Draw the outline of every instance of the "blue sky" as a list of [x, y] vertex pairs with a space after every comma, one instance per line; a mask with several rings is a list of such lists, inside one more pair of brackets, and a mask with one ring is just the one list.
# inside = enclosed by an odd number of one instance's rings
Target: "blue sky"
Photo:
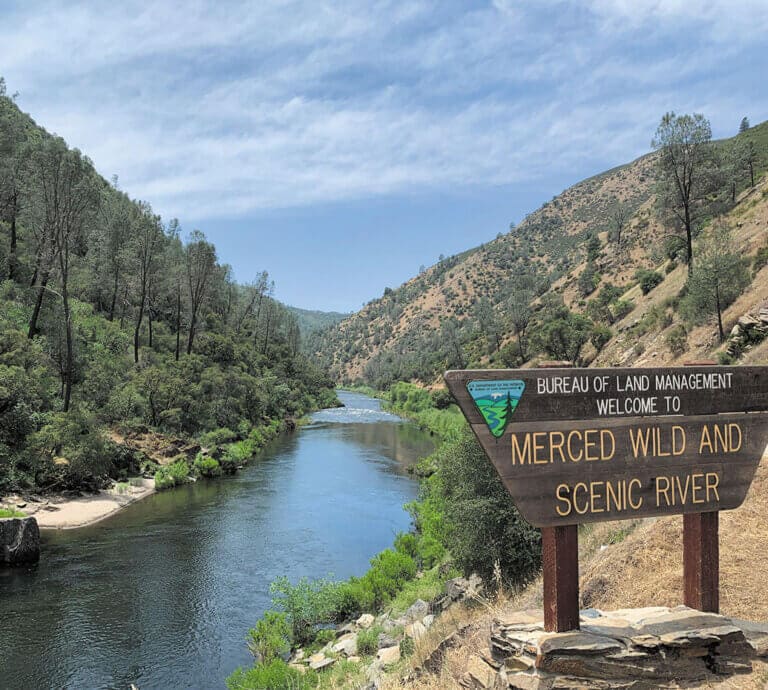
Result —
[[421, 265], [489, 240], [573, 182], [646, 153], [660, 116], [667, 110], [705, 113], [716, 137], [732, 135], [745, 114], [755, 123], [768, 118], [768, 95], [763, 78], [768, 71], [768, 3], [763, 0], [586, 0], [579, 2], [537, 0], [373, 2], [262, 0], [258, 2], [9, 2], [0, 3], [0, 72], [26, 112], [88, 154], [104, 176], [118, 175], [121, 187], [134, 197], [148, 200], [164, 218], [178, 217], [187, 232], [199, 227], [218, 245], [220, 259], [232, 265], [238, 280], [247, 281], [264, 268], [275, 278], [278, 298], [304, 308], [351, 310], [412, 276]]

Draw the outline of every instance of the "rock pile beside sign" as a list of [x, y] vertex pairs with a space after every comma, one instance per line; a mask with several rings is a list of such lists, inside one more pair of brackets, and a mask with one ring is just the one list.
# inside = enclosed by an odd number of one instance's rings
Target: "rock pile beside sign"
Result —
[[528, 690], [548, 690], [554, 688], [631, 688], [635, 690], [686, 686], [721, 679], [725, 676], [752, 672], [752, 659], [768, 656], [768, 627], [680, 606], [675, 608], [657, 607], [604, 612], [593, 609], [582, 611], [581, 630], [567, 633], [545, 633], [539, 612], [522, 612], [495, 623], [491, 631], [489, 652], [471, 659], [461, 683], [465, 688], [518, 688]]
[[32, 517], [24, 518], [8, 518], [0, 519], [0, 565], [21, 565], [38, 562], [40, 554], [40, 537], [38, 525], [36, 519]]

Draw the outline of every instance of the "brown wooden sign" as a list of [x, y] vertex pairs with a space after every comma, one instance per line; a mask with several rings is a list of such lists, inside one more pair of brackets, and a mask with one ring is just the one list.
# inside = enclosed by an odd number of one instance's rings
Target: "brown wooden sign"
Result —
[[768, 367], [699, 367], [644, 369], [568, 369], [448, 371], [445, 380], [524, 518], [538, 527], [673, 514], [707, 512], [735, 508], [742, 504], [768, 440]]

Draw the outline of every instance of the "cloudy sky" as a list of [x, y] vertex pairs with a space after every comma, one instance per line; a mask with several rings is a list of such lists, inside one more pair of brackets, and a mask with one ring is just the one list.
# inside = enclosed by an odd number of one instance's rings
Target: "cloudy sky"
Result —
[[711, 119], [715, 136], [731, 136], [745, 114], [754, 124], [768, 118], [768, 50], [768, 0], [586, 0], [579, 2], [536, 0], [374, 2], [263, 0], [248, 2], [54, 2], [0, 2], [0, 71], [23, 110], [90, 156], [104, 176], [118, 175], [122, 189], [149, 202], [164, 218], [179, 217], [184, 230], [203, 229], [244, 282], [264, 268], [274, 276], [281, 300], [309, 308], [351, 310], [414, 274], [420, 265], [486, 241], [573, 182], [646, 153], [656, 125], [664, 111], [701, 112]]

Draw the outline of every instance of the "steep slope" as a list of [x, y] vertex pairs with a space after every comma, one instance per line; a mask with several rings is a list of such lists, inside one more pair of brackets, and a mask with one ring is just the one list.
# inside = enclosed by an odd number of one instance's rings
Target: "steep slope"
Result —
[[[510, 315], [510, 302], [523, 289], [532, 290], [532, 331], [536, 331], [536, 312], [560, 299], [573, 313], [585, 313], [591, 321], [611, 328], [597, 347], [587, 343], [580, 353], [581, 363], [628, 364], [646, 353], [644, 361], [677, 361], [690, 353], [707, 354], [714, 348], [709, 327], [699, 327], [688, 333], [683, 351], [661, 353], [661, 345], [680, 320], [673, 314], [676, 298], [685, 281], [686, 267], [668, 259], [664, 240], [669, 234], [657, 217], [655, 189], [656, 154], [651, 154], [572, 186], [490, 243], [442, 260], [403, 285], [370, 302], [361, 311], [310, 338], [311, 348], [340, 382], [363, 381], [384, 387], [397, 380], [416, 380], [430, 385], [447, 366], [517, 366], [542, 352], [532, 351], [519, 358]], [[739, 136], [753, 141], [758, 151], [758, 184], [745, 190], [749, 181], [739, 180], [738, 204], [727, 213], [727, 220], [736, 228], [735, 238], [748, 256], [755, 253], [762, 241], [761, 231], [766, 202], [759, 177], [768, 165], [768, 123], [764, 123]], [[749, 291], [728, 310], [729, 324], [759, 300], [760, 287], [768, 278], [760, 271]], [[642, 295], [635, 276], [637, 269], [656, 269], [665, 281], [648, 295]], [[619, 244], [616, 237], [619, 211], [625, 216]], [[733, 139], [713, 144], [725, 153]], [[667, 308], [658, 306], [668, 297]]]
[[349, 317], [350, 313], [329, 312], [314, 310], [307, 310], [296, 307], [288, 306], [287, 308], [290, 313], [294, 315], [298, 323], [300, 333], [305, 337], [316, 331], [331, 327]]

